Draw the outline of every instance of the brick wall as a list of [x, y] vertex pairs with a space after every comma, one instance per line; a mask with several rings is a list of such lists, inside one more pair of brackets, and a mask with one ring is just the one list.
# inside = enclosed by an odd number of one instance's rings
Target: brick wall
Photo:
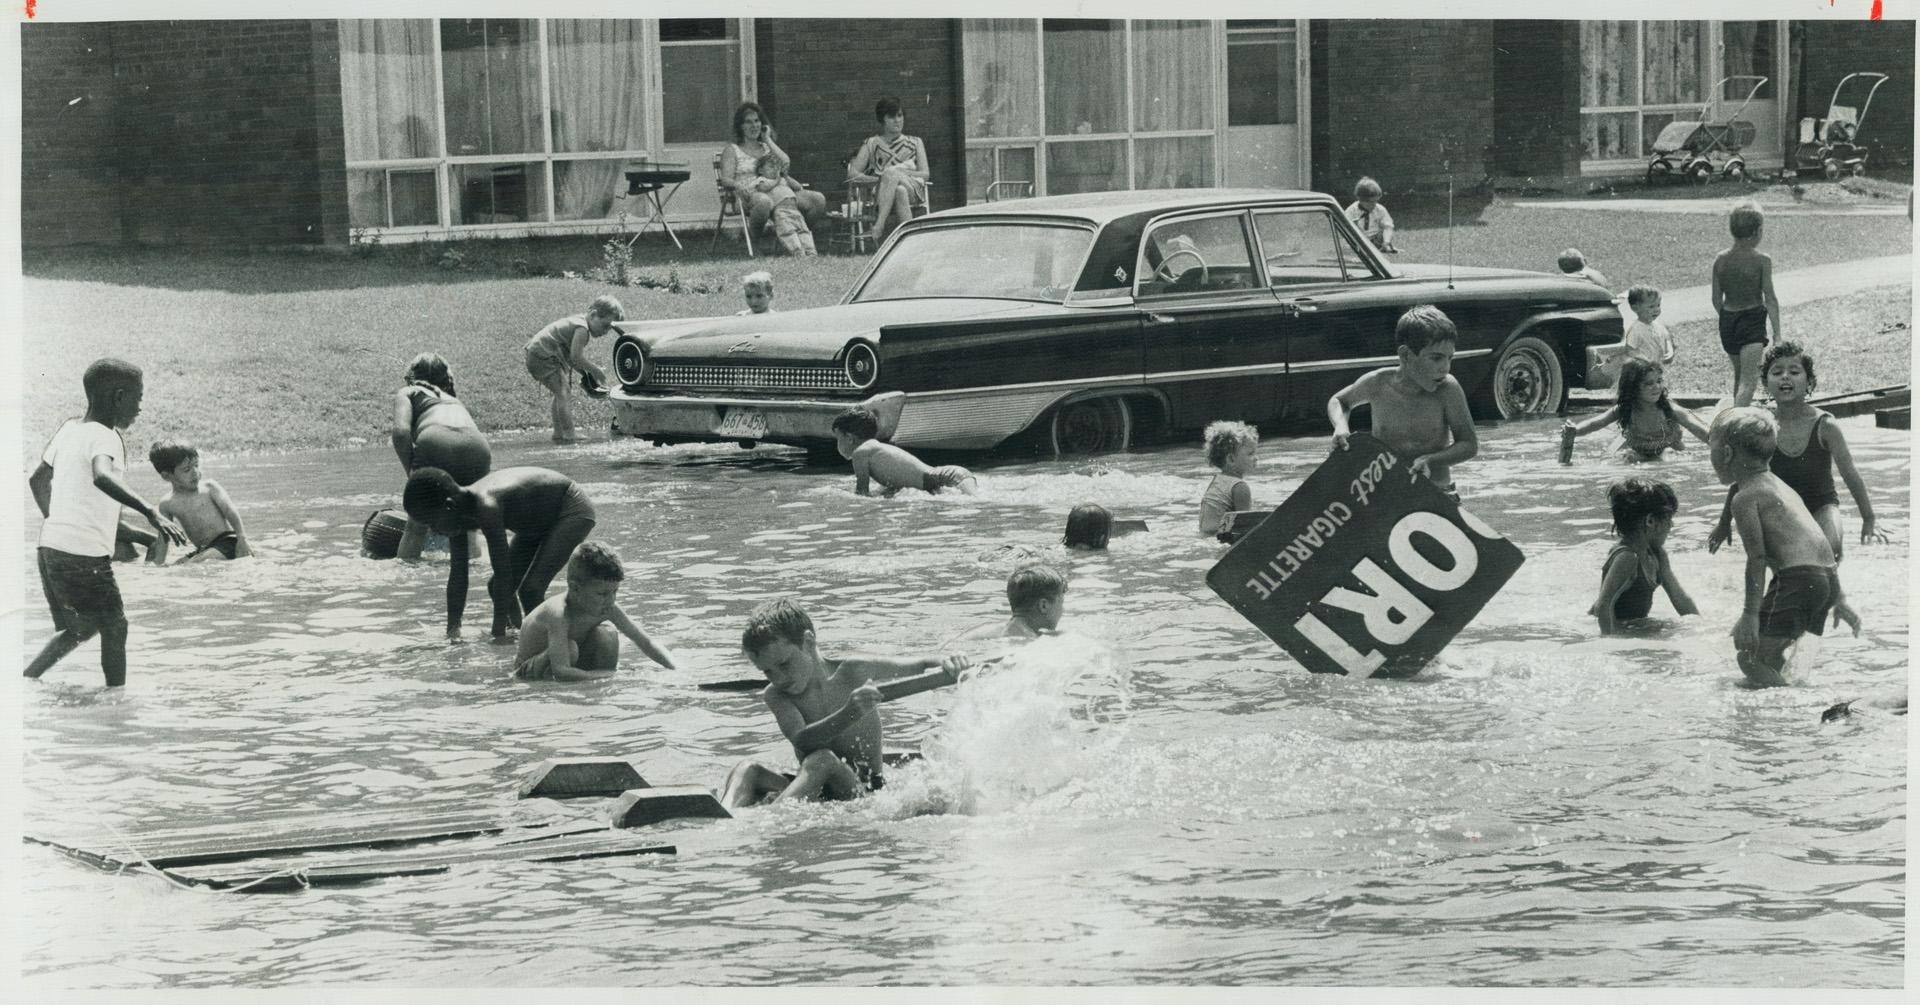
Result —
[[[34, 206], [32, 225], [22, 230], [25, 244], [105, 242], [248, 245], [344, 242], [346, 233], [341, 110], [333, 21], [280, 20], [276, 21], [166, 21], [27, 26], [23, 33], [24, 107], [35, 110], [23, 124], [23, 142], [52, 197]], [[81, 120], [74, 115], [93, 101], [67, 106], [77, 86], [104, 91], [103, 110]], [[71, 66], [50, 67], [76, 54]]]
[[1493, 129], [1495, 146], [1490, 172], [1506, 176], [1567, 177], [1579, 174], [1582, 149], [1580, 110], [1580, 26], [1578, 21], [1502, 20], [1493, 23]]
[[757, 98], [777, 126], [781, 145], [794, 159], [794, 176], [827, 193], [835, 203], [844, 189], [845, 165], [864, 139], [878, 131], [872, 108], [881, 95], [898, 97], [906, 114], [906, 132], [921, 137], [927, 148], [933, 182], [932, 203], [936, 210], [964, 203], [965, 187], [957, 23], [947, 19], [760, 19], [755, 22]]
[[1874, 169], [1891, 165], [1911, 166], [1914, 161], [1915, 21], [1836, 21], [1793, 22], [1790, 36], [1796, 44], [1797, 107], [1789, 116], [1789, 148], [1796, 144], [1800, 117], [1824, 117], [1836, 84], [1849, 73], [1867, 71], [1885, 73], [1891, 78], [1875, 93], [1860, 139], [1875, 149], [1868, 162]]
[[37, 246], [115, 242], [121, 238], [119, 176], [112, 160], [114, 104], [110, 26], [98, 24], [41, 22], [21, 25], [21, 172], [20, 213], [22, 245]]
[[1313, 85], [1314, 188], [1349, 199], [1355, 181], [1364, 174], [1375, 177], [1390, 196], [1443, 191], [1450, 171], [1456, 187], [1477, 185], [1492, 172], [1489, 157], [1494, 143], [1494, 21], [1397, 21], [1337, 20], [1314, 23], [1310, 32]]

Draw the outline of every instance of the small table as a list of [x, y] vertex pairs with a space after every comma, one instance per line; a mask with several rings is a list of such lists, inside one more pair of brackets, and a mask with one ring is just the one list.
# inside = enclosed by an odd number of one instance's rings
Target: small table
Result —
[[628, 185], [626, 196], [643, 196], [648, 206], [648, 215], [641, 223], [635, 238], [657, 223], [678, 248], [685, 249], [667, 222], [664, 208], [682, 184], [690, 179], [691, 175], [685, 163], [648, 162], [628, 165], [624, 170]]

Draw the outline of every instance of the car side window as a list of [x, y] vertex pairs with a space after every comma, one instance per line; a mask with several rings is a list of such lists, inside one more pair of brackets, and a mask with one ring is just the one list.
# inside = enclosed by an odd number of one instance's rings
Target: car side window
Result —
[[1137, 272], [1137, 295], [1150, 296], [1258, 288], [1265, 285], [1262, 273], [1254, 268], [1242, 213], [1222, 215], [1179, 219], [1157, 225], [1143, 237]]
[[1366, 260], [1338, 226], [1332, 214], [1322, 209], [1256, 213], [1255, 223], [1268, 282], [1275, 286], [1314, 284], [1376, 278]]

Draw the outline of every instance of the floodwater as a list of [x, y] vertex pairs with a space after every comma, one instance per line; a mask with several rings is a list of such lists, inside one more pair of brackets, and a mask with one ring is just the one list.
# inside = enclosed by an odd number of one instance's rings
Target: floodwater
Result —
[[[776, 449], [496, 443], [497, 464], [545, 463], [582, 482], [629, 567], [622, 602], [683, 664], [676, 672], [632, 661], [605, 684], [523, 684], [509, 678], [510, 649], [485, 643], [485, 591], [475, 585], [466, 645], [441, 641], [445, 555], [416, 566], [356, 557], [361, 520], [398, 496], [397, 467], [383, 450], [206, 460], [241, 508], [262, 557], [249, 562], [163, 570], [119, 567], [134, 629], [129, 688], [105, 694], [91, 644], [23, 690], [27, 830], [113, 822], [137, 845], [139, 828], [455, 798], [506, 808], [525, 769], [548, 756], [629, 755], [653, 783], [718, 785], [740, 756], [790, 760], [771, 718], [753, 697], [698, 692], [695, 682], [752, 675], [737, 649], [744, 614], [760, 600], [793, 594], [811, 610], [826, 651], [920, 652], [1004, 613], [1003, 577], [1024, 548], [1072, 563], [1064, 638], [1037, 643], [1009, 667], [887, 708], [888, 745], [930, 752], [860, 804], [778, 806], [657, 828], [679, 854], [556, 864], [508, 864], [303, 893], [218, 895], [96, 870], [25, 845], [22, 963], [29, 988], [289, 986], [354, 982], [415, 986], [746, 984], [1103, 984], [1899, 986], [1903, 980], [1906, 720], [1879, 706], [1823, 727], [1819, 712], [1834, 701], [1904, 697], [1908, 645], [1909, 435], [1847, 419], [1846, 432], [1892, 545], [1850, 546], [1842, 573], [1867, 632], [1829, 638], [1796, 688], [1741, 688], [1727, 633], [1742, 602], [1739, 546], [1709, 557], [1703, 543], [1721, 496], [1698, 444], [1679, 459], [1630, 468], [1584, 440], [1575, 467], [1557, 466], [1554, 422], [1485, 427], [1482, 455], [1456, 472], [1469, 509], [1520, 544], [1527, 564], [1441, 659], [1410, 682], [1310, 676], [1211, 594], [1202, 580], [1220, 547], [1189, 532], [1208, 471], [1197, 443], [1084, 462], [1003, 461], [983, 466], [979, 497], [855, 498], [849, 477]], [[1669, 551], [1702, 612], [1632, 636], [1602, 640], [1587, 615], [1608, 543], [1604, 484], [1632, 470], [1672, 480], [1683, 502]], [[1100, 555], [1066, 557], [1055, 545], [1067, 509], [1089, 498], [1151, 525]], [[1264, 443], [1255, 501], [1272, 506], [1324, 456], [1324, 438]], [[51, 629], [28, 564], [26, 642], [36, 647]]]

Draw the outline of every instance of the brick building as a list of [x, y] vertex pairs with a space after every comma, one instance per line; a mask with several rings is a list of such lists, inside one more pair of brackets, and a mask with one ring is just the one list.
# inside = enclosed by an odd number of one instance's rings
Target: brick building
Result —
[[1693, 117], [1720, 77], [1748, 74], [1770, 78], [1743, 115], [1757, 126], [1747, 159], [1762, 171], [1788, 159], [1801, 116], [1823, 115], [1834, 81], [1856, 68], [1892, 74], [1876, 98], [1867, 132], [1877, 166], [1912, 163], [1914, 22], [1245, 21], [752, 19], [649, 20], [301, 20], [32, 23], [22, 25], [22, 232], [28, 248], [78, 243], [342, 244], [360, 227], [391, 239], [609, 228], [624, 208], [622, 167], [639, 157], [686, 162], [694, 175], [669, 204], [675, 224], [710, 225], [719, 205], [709, 177], [738, 100], [759, 100], [795, 161], [792, 174], [838, 197], [846, 160], [873, 129], [872, 101], [896, 95], [928, 150], [936, 209], [1011, 193], [1212, 185], [1306, 187], [1344, 195], [1364, 172], [1399, 194], [1515, 176], [1561, 179], [1642, 172], [1649, 143], [1666, 122]]

